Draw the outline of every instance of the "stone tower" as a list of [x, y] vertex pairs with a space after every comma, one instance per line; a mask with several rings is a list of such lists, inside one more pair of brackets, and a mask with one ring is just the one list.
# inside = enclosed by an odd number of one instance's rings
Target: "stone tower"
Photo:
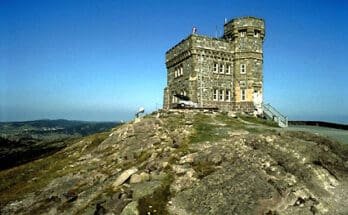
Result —
[[220, 38], [213, 38], [193, 33], [166, 52], [167, 82], [167, 86], [164, 91], [164, 99], [163, 108], [168, 109], [174, 107], [178, 100], [176, 96], [178, 94], [187, 96], [200, 107], [216, 107], [224, 111], [234, 111], [253, 112], [260, 102], [262, 102], [262, 86], [263, 74], [262, 70], [263, 62], [263, 43], [265, 35], [264, 20], [253, 17], [243, 17], [230, 20], [224, 26], [224, 35]]

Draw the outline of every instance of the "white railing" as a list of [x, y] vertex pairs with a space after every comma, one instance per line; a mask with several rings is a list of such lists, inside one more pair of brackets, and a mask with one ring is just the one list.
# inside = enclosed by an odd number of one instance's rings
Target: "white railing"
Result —
[[279, 111], [274, 108], [274, 107], [269, 104], [265, 104], [263, 103], [262, 105], [263, 111], [266, 117], [273, 120], [273, 121], [277, 122], [280, 127], [288, 127], [288, 118], [280, 113]]

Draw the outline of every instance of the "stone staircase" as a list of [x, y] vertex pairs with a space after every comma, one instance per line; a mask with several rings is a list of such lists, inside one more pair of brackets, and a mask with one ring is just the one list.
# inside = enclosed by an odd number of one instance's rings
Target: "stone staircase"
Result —
[[287, 117], [283, 115], [277, 110], [272, 106], [269, 104], [264, 104], [263, 102], [262, 106], [264, 115], [266, 116], [266, 118], [270, 119], [276, 122], [277, 122], [280, 127], [288, 127], [288, 119]]

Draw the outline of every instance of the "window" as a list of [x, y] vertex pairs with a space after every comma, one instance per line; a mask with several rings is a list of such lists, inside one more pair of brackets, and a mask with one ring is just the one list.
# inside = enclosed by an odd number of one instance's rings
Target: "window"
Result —
[[177, 67], [176, 67], [174, 71], [174, 77], [176, 78], [182, 76], [183, 76], [183, 66], [181, 65]]
[[241, 101], [245, 101], [246, 99], [246, 92], [245, 91], [247, 90], [243, 89], [241, 91]]
[[216, 101], [218, 100], [218, 90], [217, 89], [213, 89], [213, 100]]
[[224, 72], [224, 64], [220, 64], [220, 68], [218, 69], [220, 69], [219, 71], [222, 75]]
[[224, 100], [224, 91], [223, 90], [219, 90], [219, 100], [222, 101]]
[[227, 63], [225, 73], [227, 74], [231, 74], [231, 66], [232, 65], [228, 64]]
[[259, 37], [260, 35], [260, 30], [254, 30], [254, 37]]
[[246, 72], [246, 64], [240, 64], [240, 72], [241, 74], [245, 74]]
[[175, 96], [175, 92], [173, 90], [172, 95], [172, 103], [176, 103], [176, 99], [177, 99]]
[[240, 88], [246, 88], [246, 81], [240, 81]]
[[239, 30], [240, 37], [245, 37], [246, 35], [247, 30], [245, 29], [241, 30]]
[[214, 62], [213, 67], [213, 73], [218, 73], [218, 63]]
[[229, 89], [226, 90], [225, 99], [226, 101], [230, 101], [231, 95], [231, 90]]

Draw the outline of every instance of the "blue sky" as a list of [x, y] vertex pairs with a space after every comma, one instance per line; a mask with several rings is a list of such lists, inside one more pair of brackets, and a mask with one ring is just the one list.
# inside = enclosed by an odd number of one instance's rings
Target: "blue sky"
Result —
[[334, 121], [348, 123], [348, 74], [347, 67], [348, 53], [348, 1], [273, 1], [233, 1], [179, 0], [173, 1], [155, 0], [151, 1], [129, 0], [120, 1], [56, 0], [32, 1], [0, 0], [0, 121], [29, 120], [43, 118], [60, 118], [84, 120], [105, 120], [110, 121], [131, 119], [138, 107], [143, 106], [149, 113], [162, 105], [163, 92], [166, 82], [165, 51], [189, 35], [193, 26], [197, 27], [200, 34], [214, 36], [222, 33], [224, 20], [240, 16], [256, 16], [266, 19], [266, 39], [264, 45], [264, 94], [265, 100], [293, 119]]

